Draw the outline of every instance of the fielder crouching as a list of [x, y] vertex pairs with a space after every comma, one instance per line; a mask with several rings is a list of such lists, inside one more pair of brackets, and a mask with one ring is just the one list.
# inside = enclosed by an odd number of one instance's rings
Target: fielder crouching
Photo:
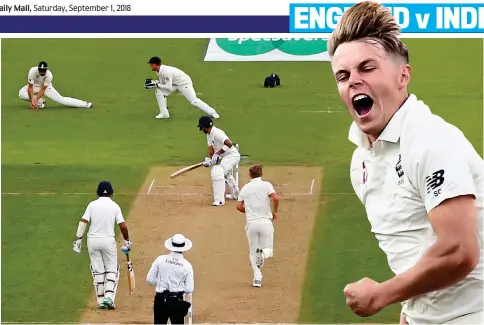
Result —
[[153, 263], [147, 275], [146, 281], [157, 288], [154, 300], [154, 324], [167, 324], [169, 319], [171, 324], [184, 324], [184, 320], [192, 303], [184, 301], [184, 294], [192, 294], [194, 290], [194, 277], [192, 264], [184, 258], [183, 253], [192, 248], [192, 242], [181, 234], [177, 234], [165, 241], [165, 246], [171, 253], [157, 257]]
[[114, 226], [118, 224], [125, 241], [121, 248], [122, 252], [126, 254], [131, 250], [131, 243], [129, 237], [128, 230], [121, 210], [118, 204], [112, 200], [113, 190], [111, 183], [106, 181], [99, 182], [97, 190], [98, 199], [89, 203], [79, 223], [73, 248], [75, 252], [80, 253], [82, 243], [82, 239], [88, 222], [91, 222], [87, 236], [87, 244], [90, 260], [90, 267], [94, 282], [95, 291], [97, 299], [97, 305], [99, 309], [115, 309], [115, 297], [120, 274], [120, 267], [118, 263]]

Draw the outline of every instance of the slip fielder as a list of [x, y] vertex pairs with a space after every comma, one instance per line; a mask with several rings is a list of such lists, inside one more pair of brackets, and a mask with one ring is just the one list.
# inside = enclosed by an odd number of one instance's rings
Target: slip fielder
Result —
[[132, 245], [129, 236], [128, 229], [120, 208], [118, 204], [112, 200], [113, 190], [111, 183], [106, 181], [99, 183], [97, 190], [98, 199], [89, 203], [79, 223], [73, 248], [75, 252], [80, 253], [82, 244], [82, 239], [88, 222], [91, 222], [87, 236], [87, 244], [90, 260], [90, 266], [97, 298], [97, 304], [99, 309], [116, 309], [114, 304], [120, 273], [120, 266], [118, 262], [114, 226], [118, 224], [125, 241], [121, 247], [123, 253], [128, 254], [131, 250]]
[[[250, 254], [249, 256], [253, 272], [253, 287], [262, 287], [262, 270], [265, 259], [273, 257], [273, 251], [274, 229], [272, 221], [277, 219], [279, 200], [278, 196], [273, 186], [270, 182], [262, 180], [263, 170], [263, 165], [254, 165], [249, 170], [250, 182], [241, 188], [236, 209], [246, 215], [246, 226], [245, 228], [248, 241]], [[273, 210], [271, 210], [271, 198], [273, 203]]]
[[[224, 206], [226, 198], [236, 200], [238, 197], [239, 190], [238, 185], [233, 175], [233, 168], [240, 162], [240, 154], [235, 146], [223, 130], [214, 126], [212, 119], [208, 116], [204, 116], [199, 119], [198, 126], [199, 130], [204, 132], [207, 136], [208, 152], [208, 157], [205, 158], [204, 167], [211, 167], [211, 175], [213, 187], [213, 193], [214, 199], [213, 206]], [[231, 194], [225, 196], [226, 184]]]
[[30, 101], [32, 109], [45, 108], [46, 101], [42, 97], [43, 95], [64, 106], [79, 108], [93, 108], [93, 103], [73, 98], [62, 96], [52, 85], [53, 75], [45, 61], [41, 61], [38, 66], [35, 66], [30, 69], [28, 73], [28, 84], [23, 87], [19, 90], [19, 99], [26, 101]]
[[152, 57], [148, 63], [151, 69], [157, 74], [158, 80], [145, 79], [145, 89], [155, 89], [155, 94], [158, 104], [160, 112], [155, 118], [160, 119], [165, 119], [170, 117], [167, 105], [167, 96], [174, 92], [178, 91], [194, 106], [205, 112], [207, 114], [214, 118], [218, 118], [220, 117], [216, 110], [211, 107], [199, 98], [198, 98], [194, 89], [192, 79], [183, 71], [175, 67], [162, 64], [160, 57]]

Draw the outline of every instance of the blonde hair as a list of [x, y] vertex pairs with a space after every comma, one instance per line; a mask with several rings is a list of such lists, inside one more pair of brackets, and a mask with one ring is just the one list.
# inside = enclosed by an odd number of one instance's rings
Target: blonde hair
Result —
[[341, 44], [354, 41], [361, 41], [377, 43], [381, 45], [386, 52], [390, 53], [403, 58], [407, 64], [409, 61], [408, 50], [406, 46], [399, 38], [400, 32], [400, 28], [389, 9], [376, 2], [368, 1], [364, 1], [353, 6], [345, 12], [336, 27], [327, 43], [329, 56], [332, 58], [336, 50]]

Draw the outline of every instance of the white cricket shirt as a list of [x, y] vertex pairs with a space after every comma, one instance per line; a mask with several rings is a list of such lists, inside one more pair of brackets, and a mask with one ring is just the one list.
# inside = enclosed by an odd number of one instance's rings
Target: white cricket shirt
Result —
[[[214, 150], [214, 152], [218, 152], [224, 146], [224, 142], [228, 139], [230, 140], [229, 138], [223, 130], [214, 126], [212, 126], [211, 131], [207, 136], [207, 145], [209, 146], [213, 146]], [[221, 157], [230, 156], [240, 156], [240, 154], [234, 145], [232, 145], [232, 147], [227, 151], [222, 154]]]
[[165, 65], [161, 65], [159, 70], [157, 73], [160, 83], [164, 87], [170, 89], [174, 86], [180, 86], [185, 85], [193, 83], [192, 82], [191, 78], [183, 71], [175, 67]]
[[238, 201], [243, 201], [245, 206], [246, 221], [248, 222], [259, 219], [272, 219], [271, 200], [270, 196], [272, 193], [276, 193], [271, 182], [263, 181], [260, 177], [251, 179], [249, 183], [245, 184], [240, 191], [238, 198]]
[[42, 77], [38, 71], [38, 67], [37, 66], [30, 68], [28, 75], [28, 83], [33, 85], [34, 87], [39, 88], [46, 86], [48, 86], [52, 83], [53, 77], [53, 75], [50, 70], [47, 70], [45, 75], [43, 76]]
[[[395, 274], [403, 273], [412, 267], [435, 241], [436, 237], [429, 220], [428, 213], [446, 199], [461, 195], [471, 194], [475, 196], [479, 234], [482, 240], [483, 212], [484, 162], [460, 130], [432, 113], [426, 105], [412, 94], [393, 117], [372, 148], [367, 137], [353, 121], [348, 138], [357, 146], [352, 158], [350, 174], [354, 190], [365, 207], [369, 222], [381, 249], [385, 252], [390, 267]], [[404, 313], [415, 321], [423, 323], [442, 323], [461, 315], [481, 310], [483, 306], [482, 290], [483, 272], [483, 262], [481, 257], [478, 265], [467, 278], [456, 285], [415, 298], [402, 303]]]
[[116, 224], [119, 224], [125, 221], [121, 211], [120, 206], [109, 197], [99, 197], [98, 199], [89, 203], [82, 218], [90, 222], [89, 230], [87, 236], [88, 237], [94, 237], [98, 238], [107, 237], [115, 237], [115, 233], [114, 228]]
[[187, 261], [182, 254], [174, 252], [157, 257], [152, 264], [147, 276], [146, 281], [156, 287], [156, 292], [162, 292], [166, 290], [173, 292], [179, 292], [192, 293], [194, 290], [194, 277], [193, 268], [190, 262]]

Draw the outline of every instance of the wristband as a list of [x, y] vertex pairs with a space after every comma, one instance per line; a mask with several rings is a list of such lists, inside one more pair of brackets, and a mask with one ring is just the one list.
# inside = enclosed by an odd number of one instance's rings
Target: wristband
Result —
[[222, 150], [224, 150], [224, 152], [226, 152], [231, 149], [226, 145], [223, 145]]

